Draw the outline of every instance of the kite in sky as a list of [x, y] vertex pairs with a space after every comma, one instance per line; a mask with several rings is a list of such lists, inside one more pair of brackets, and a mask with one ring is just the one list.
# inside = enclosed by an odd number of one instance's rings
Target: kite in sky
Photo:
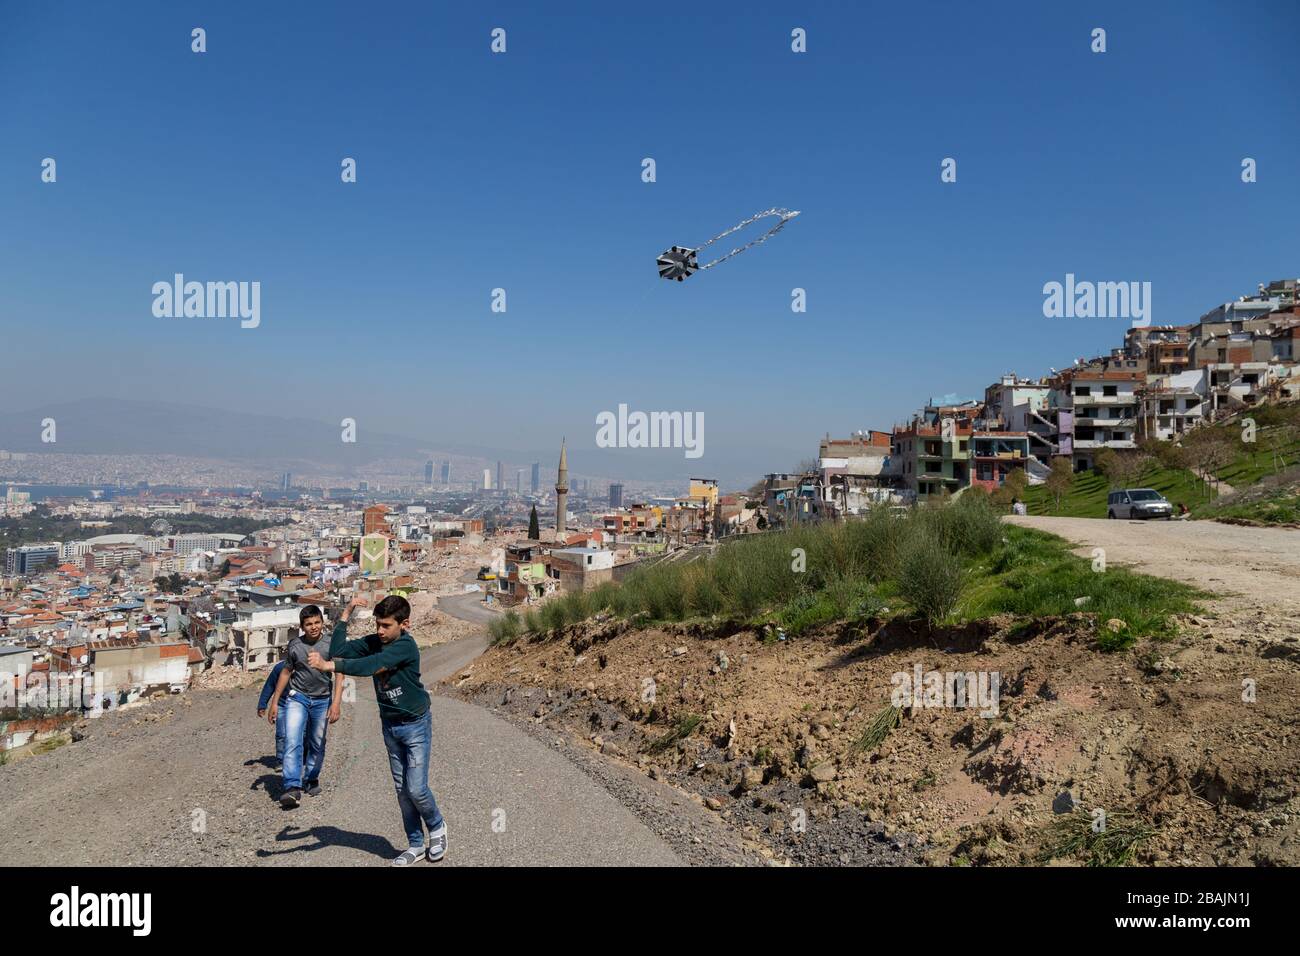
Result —
[[[785, 223], [801, 213], [781, 208], [774, 208], [759, 213], [730, 228], [697, 248], [674, 246], [660, 255], [657, 260], [659, 273], [662, 278], [679, 281], [701, 269], [708, 269], [766, 240], [783, 228]], [[778, 223], [756, 239], [702, 266], [698, 265], [697, 256], [700, 250], [760, 219], [774, 216], [780, 217]]]

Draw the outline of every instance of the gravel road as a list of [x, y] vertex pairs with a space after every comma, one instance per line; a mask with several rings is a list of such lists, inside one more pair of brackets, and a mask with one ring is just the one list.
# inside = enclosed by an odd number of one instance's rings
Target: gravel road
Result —
[[[86, 740], [0, 767], [0, 836], [7, 865], [384, 865], [405, 846], [370, 680], [357, 681], [356, 703], [344, 705], [344, 718], [330, 728], [322, 794], [290, 812], [278, 807], [280, 777], [271, 770], [273, 730], [254, 716], [258, 689], [195, 692], [90, 721]], [[437, 695], [432, 703], [435, 734], [430, 780], [449, 825], [449, 851], [443, 865], [675, 865], [683, 859], [634, 814], [565, 757], [483, 708]], [[483, 634], [426, 650], [423, 671], [427, 684], [466, 667], [486, 646]]]
[[1008, 517], [1008, 521], [1054, 533], [1078, 545], [1078, 553], [1089, 556], [1093, 547], [1105, 548], [1107, 562], [1129, 565], [1143, 572], [1179, 580], [1217, 593], [1228, 606], [1249, 606], [1269, 610], [1275, 617], [1300, 618], [1300, 530], [1249, 527], [1206, 521], [1131, 521], [1078, 518], [1036, 517]]

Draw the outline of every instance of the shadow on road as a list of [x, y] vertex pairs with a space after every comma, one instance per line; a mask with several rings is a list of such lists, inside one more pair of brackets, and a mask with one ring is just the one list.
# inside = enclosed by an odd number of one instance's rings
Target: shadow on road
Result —
[[332, 826], [322, 825], [298, 832], [292, 827], [286, 827], [275, 836], [276, 843], [286, 843], [304, 840], [315, 840], [315, 843], [301, 844], [278, 850], [257, 849], [256, 854], [260, 859], [295, 853], [310, 852], [337, 846], [363, 851], [386, 860], [394, 859], [400, 851], [387, 838], [371, 834], [355, 833]]
[[262, 789], [276, 802], [285, 791], [283, 784], [283, 776], [279, 773], [267, 773], [257, 777], [250, 786], [251, 791]]

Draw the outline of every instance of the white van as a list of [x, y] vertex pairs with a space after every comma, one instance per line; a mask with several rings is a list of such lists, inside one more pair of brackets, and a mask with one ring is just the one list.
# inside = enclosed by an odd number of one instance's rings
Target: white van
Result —
[[1171, 519], [1173, 515], [1173, 505], [1159, 493], [1152, 489], [1126, 489], [1110, 492], [1108, 499], [1108, 519], [1143, 519], [1158, 518]]

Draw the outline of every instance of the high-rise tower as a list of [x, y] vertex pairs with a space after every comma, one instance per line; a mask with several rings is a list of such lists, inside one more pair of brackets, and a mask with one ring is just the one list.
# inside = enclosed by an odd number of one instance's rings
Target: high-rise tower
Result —
[[568, 480], [567, 457], [565, 443], [562, 439], [562, 446], [559, 461], [557, 479], [555, 489], [557, 497], [556, 526], [557, 535], [566, 531]]

